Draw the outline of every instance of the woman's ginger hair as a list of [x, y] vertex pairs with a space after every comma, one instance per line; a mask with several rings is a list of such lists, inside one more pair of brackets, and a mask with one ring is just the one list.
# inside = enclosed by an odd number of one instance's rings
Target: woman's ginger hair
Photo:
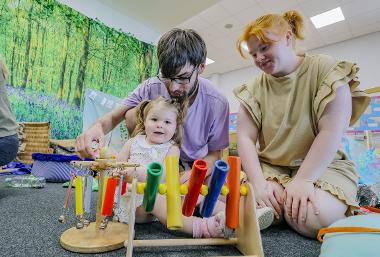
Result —
[[7, 80], [9, 75], [9, 71], [2, 56], [0, 54], [0, 69], [3, 74], [2, 74], [4, 78], [4, 80]]
[[137, 123], [135, 128], [132, 134], [132, 137], [139, 135], [145, 135], [145, 127], [144, 123], [150, 110], [154, 107], [161, 104], [168, 108], [172, 108], [176, 111], [177, 115], [176, 124], [176, 130], [173, 136], [172, 140], [179, 146], [181, 145], [183, 132], [183, 126], [186, 113], [187, 109], [188, 101], [184, 101], [183, 103], [179, 103], [174, 99], [168, 99], [161, 96], [154, 100], [145, 100], [140, 103], [137, 107]]
[[[258, 18], [254, 21], [247, 25], [243, 33], [239, 38], [236, 44], [238, 50], [241, 56], [245, 58], [242, 48], [242, 43], [247, 42], [250, 37], [255, 36], [261, 41], [266, 43], [274, 41], [270, 39], [266, 36], [266, 31], [269, 30], [276, 35], [283, 37], [287, 32], [287, 31], [291, 30], [295, 38], [296, 39], [304, 40], [302, 33], [304, 26], [304, 20], [302, 15], [298, 11], [294, 10], [289, 10], [291, 11], [287, 11], [281, 15], [279, 14], [270, 14], [264, 15]], [[293, 48], [295, 42], [293, 39]]]

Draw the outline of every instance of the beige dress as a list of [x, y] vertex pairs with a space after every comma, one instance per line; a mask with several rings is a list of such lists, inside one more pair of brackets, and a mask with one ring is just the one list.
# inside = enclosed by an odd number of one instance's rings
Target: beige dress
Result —
[[[297, 172], [318, 133], [318, 122], [327, 104], [335, 98], [337, 87], [349, 84], [352, 96], [352, 112], [350, 126], [359, 118], [369, 104], [370, 98], [356, 88], [359, 84], [356, 75], [359, 69], [357, 65], [343, 61], [337, 61], [328, 56], [322, 55], [306, 56], [296, 71], [286, 76], [277, 78], [267, 74], [263, 74], [246, 84], [234, 89], [234, 94], [250, 113], [255, 124], [259, 130], [257, 151], [265, 179], [276, 180], [286, 187]], [[335, 158], [315, 184], [319, 188], [330, 192], [349, 206], [347, 214], [351, 213], [358, 205], [356, 199], [358, 176], [354, 164], [348, 160], [343, 150], [339, 149]]]

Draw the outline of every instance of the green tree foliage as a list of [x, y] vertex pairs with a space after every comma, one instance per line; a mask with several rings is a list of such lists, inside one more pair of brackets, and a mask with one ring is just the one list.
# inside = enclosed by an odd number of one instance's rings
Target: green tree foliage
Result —
[[119, 97], [124, 97], [144, 79], [154, 74], [157, 70], [157, 64], [154, 46], [144, 43], [129, 35], [108, 27], [97, 20], [93, 20], [68, 7], [51, 0], [0, 0], [0, 30], [2, 39], [0, 43], [0, 50], [6, 61], [11, 72], [10, 84], [15, 87], [21, 87], [28, 91], [33, 90], [56, 96], [78, 106], [83, 103], [83, 93], [87, 87], [95, 88]]
[[[22, 90], [27, 94], [31, 92], [55, 97], [66, 105], [81, 108], [83, 104], [83, 99], [86, 88], [93, 88], [123, 98], [143, 80], [155, 74], [157, 70], [156, 50], [154, 46], [140, 41], [130, 35], [106, 26], [99, 21], [91, 19], [68, 7], [53, 0], [0, 0], [0, 53], [4, 58], [10, 70], [9, 84], [13, 87]], [[45, 117], [36, 117], [35, 120], [41, 120]], [[40, 115], [44, 113], [35, 111]]]

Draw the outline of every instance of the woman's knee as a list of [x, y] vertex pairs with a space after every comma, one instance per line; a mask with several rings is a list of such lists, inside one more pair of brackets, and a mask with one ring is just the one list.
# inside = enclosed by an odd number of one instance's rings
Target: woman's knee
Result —
[[18, 151], [18, 144], [19, 144], [17, 135], [11, 135], [13, 136], [8, 136], [0, 138], [0, 166], [7, 164], [15, 159], [16, 156]]
[[287, 211], [285, 207], [284, 210], [284, 217], [287, 223], [295, 230], [300, 234], [306, 237], [312, 238], [316, 238], [318, 232], [322, 227], [322, 226], [318, 217], [319, 216], [314, 214], [314, 210], [310, 202], [308, 204], [307, 211], [307, 215], [305, 220], [301, 219], [300, 214], [298, 215], [298, 219], [294, 221]]
[[347, 205], [328, 192], [323, 191], [318, 189], [316, 199], [318, 203], [319, 209], [319, 214], [315, 214], [315, 209], [311, 202], [308, 202], [307, 207], [307, 212], [306, 219], [302, 220], [299, 213], [297, 221], [292, 219], [292, 218], [286, 210], [284, 207], [284, 215], [285, 219], [289, 225], [299, 233], [307, 237], [316, 238], [318, 231], [322, 228], [327, 227], [336, 221], [340, 219], [345, 218], [345, 213], [347, 209]]

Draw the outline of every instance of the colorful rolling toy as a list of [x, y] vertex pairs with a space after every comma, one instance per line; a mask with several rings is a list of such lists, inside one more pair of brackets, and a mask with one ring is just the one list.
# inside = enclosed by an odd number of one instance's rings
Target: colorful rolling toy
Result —
[[105, 216], [100, 227], [101, 229], [105, 229], [107, 227], [108, 221], [108, 217], [112, 216], [112, 212], [113, 208], [115, 191], [119, 181], [119, 178], [113, 177], [109, 177], [107, 181], [107, 186], [105, 191], [102, 209], [102, 215]]
[[209, 217], [211, 216], [216, 203], [229, 170], [229, 164], [222, 160], [219, 160], [215, 162], [215, 164], [214, 169], [212, 173], [209, 185], [209, 191], [206, 197], [205, 198], [201, 208], [201, 215], [204, 217]]
[[240, 194], [240, 172], [241, 168], [240, 158], [233, 156], [228, 157], [228, 162], [230, 170], [227, 177], [227, 185], [229, 189], [229, 192], [226, 198], [226, 229], [225, 234], [232, 235], [234, 230], [239, 227], [239, 216]]
[[188, 217], [193, 215], [194, 210], [200, 193], [200, 191], [208, 169], [208, 165], [206, 161], [202, 160], [196, 160], [193, 165], [188, 185], [188, 193], [186, 194], [182, 208], [182, 214]]
[[92, 175], [87, 175], [86, 178], [85, 188], [84, 201], [84, 217], [83, 221], [85, 226], [88, 226], [90, 223], [90, 217], [91, 199], [92, 187], [93, 179]]
[[146, 185], [145, 188], [143, 202], [143, 206], [146, 212], [150, 212], [153, 211], [154, 206], [156, 197], [157, 195], [158, 189], [163, 171], [163, 168], [161, 164], [156, 162], [154, 162], [148, 165]]
[[75, 201], [76, 215], [78, 219], [76, 226], [77, 229], [82, 229], [84, 225], [83, 220], [83, 187], [82, 176], [76, 176], [75, 183]]
[[167, 210], [167, 228], [171, 230], [176, 230], [182, 228], [183, 225], [181, 209], [180, 181], [179, 176], [179, 156], [167, 156], [165, 161], [166, 173], [166, 178], [167, 190], [166, 194]]
[[75, 174], [72, 174], [69, 184], [67, 197], [65, 202], [64, 209], [62, 214], [59, 218], [59, 222], [64, 223], [65, 223], [68, 215], [69, 205], [69, 204], [71, 197], [72, 188], [73, 182], [75, 178]]

